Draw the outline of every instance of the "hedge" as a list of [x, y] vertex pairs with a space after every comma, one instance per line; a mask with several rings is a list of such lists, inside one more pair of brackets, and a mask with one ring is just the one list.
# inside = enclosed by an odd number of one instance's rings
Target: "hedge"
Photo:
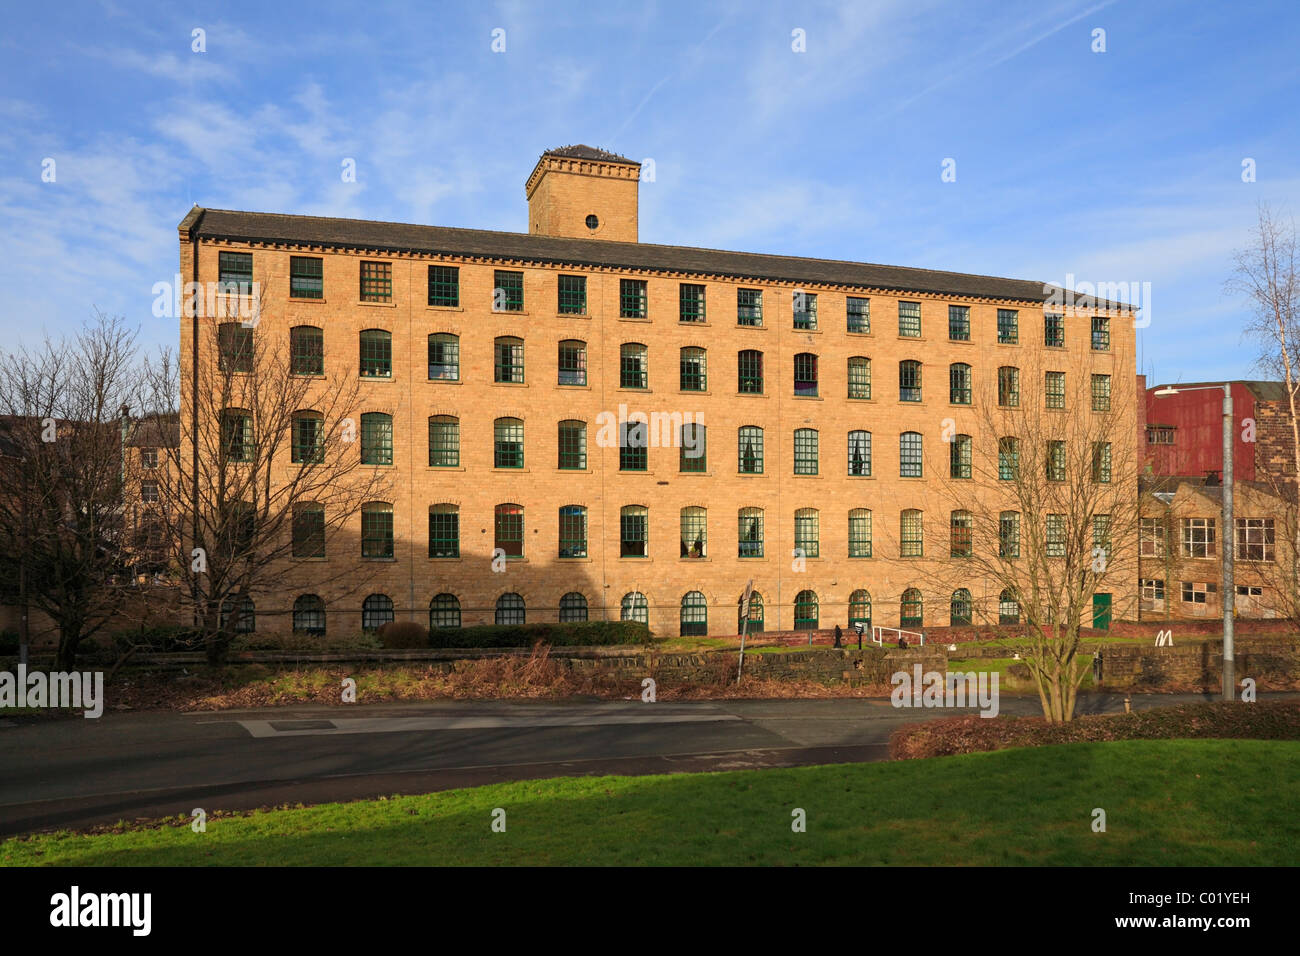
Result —
[[624, 645], [649, 643], [650, 631], [644, 623], [629, 621], [587, 621], [589, 622], [543, 623], [519, 625], [478, 625], [460, 628], [435, 628], [430, 631], [430, 646], [436, 648], [451, 648], [526, 647], [541, 643], [560, 646]]

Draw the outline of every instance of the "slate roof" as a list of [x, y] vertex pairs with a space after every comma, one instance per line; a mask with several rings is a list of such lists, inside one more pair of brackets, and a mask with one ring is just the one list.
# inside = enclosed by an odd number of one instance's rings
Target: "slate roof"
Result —
[[1039, 303], [1051, 298], [1056, 287], [1037, 281], [839, 260], [808, 258], [657, 244], [556, 237], [530, 234], [350, 219], [211, 209], [195, 206], [180, 224], [181, 232], [201, 239], [359, 249], [391, 253], [418, 253], [636, 271], [640, 270], [715, 277], [789, 282]]
[[548, 150], [541, 155], [546, 156], [551, 156], [636, 165], [641, 165], [635, 161], [615, 153], [582, 144], [577, 144]]

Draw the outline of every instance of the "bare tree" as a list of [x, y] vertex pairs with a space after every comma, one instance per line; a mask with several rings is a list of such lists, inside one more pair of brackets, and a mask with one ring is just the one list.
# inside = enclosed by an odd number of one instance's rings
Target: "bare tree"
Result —
[[[1018, 648], [1038, 690], [1044, 715], [1052, 723], [1072, 720], [1078, 687], [1089, 666], [1080, 653], [1081, 629], [1091, 624], [1096, 594], [1119, 594], [1111, 613], [1127, 613], [1137, 568], [1138, 507], [1136, 441], [1133, 414], [1136, 382], [1125, 376], [1108, 377], [1104, 385], [1092, 382], [1088, 367], [1071, 361], [1055, 369], [1036, 358], [1034, 366], [1001, 369], [977, 391], [969, 411], [955, 411], [929, 468], [939, 477], [927, 502], [929, 537], [940, 541], [939, 557], [920, 566], [934, 594], [951, 595], [955, 620], [968, 613], [970, 622], [1017, 624], [1025, 633]], [[983, 585], [994, 601], [980, 601], [968, 587]], [[1047, 374], [1065, 375], [1047, 384]]]
[[[224, 661], [253, 595], [280, 595], [301, 578], [302, 567], [293, 557], [325, 555], [326, 542], [358, 514], [365, 502], [386, 498], [390, 483], [385, 469], [361, 463], [358, 416], [360, 385], [356, 373], [327, 373], [319, 342], [291, 345], [288, 327], [265, 316], [260, 297], [250, 305], [247, 296], [225, 298], [233, 318], [203, 321], [196, 353], [175, 361], [166, 351], [150, 366], [149, 383], [154, 408], [165, 408], [180, 395], [179, 442], [168, 450], [159, 483], [161, 511], [170, 520], [170, 540], [194, 613], [196, 626], [211, 663]], [[315, 562], [309, 567], [313, 585], [346, 576], [357, 587], [366, 576], [360, 562]]]
[[73, 669], [78, 647], [111, 620], [126, 598], [120, 576], [130, 561], [121, 518], [123, 476], [123, 427], [139, 382], [135, 334], [121, 319], [98, 313], [70, 340], [45, 339], [39, 348], [6, 354], [0, 362], [0, 412], [5, 416], [0, 457], [0, 567], [6, 581], [18, 581], [26, 602], [43, 611], [59, 629], [58, 667]]

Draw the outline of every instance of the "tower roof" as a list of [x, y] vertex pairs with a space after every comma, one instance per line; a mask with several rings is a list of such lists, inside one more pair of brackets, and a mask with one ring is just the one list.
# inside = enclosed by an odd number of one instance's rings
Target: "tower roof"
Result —
[[550, 149], [544, 152], [542, 156], [549, 156], [638, 165], [635, 161], [615, 153], [583, 144], [576, 144]]

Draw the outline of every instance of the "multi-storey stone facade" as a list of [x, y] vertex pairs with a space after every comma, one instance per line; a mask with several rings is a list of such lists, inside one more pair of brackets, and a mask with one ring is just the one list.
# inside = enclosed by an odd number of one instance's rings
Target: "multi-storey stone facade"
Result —
[[[195, 208], [180, 225], [181, 272], [201, 284], [252, 278], [266, 295], [254, 334], [287, 350], [297, 329], [320, 330], [325, 370], [364, 375], [358, 418], [390, 436], [392, 485], [391, 556], [362, 557], [365, 514], [327, 544], [326, 558], [301, 561], [293, 591], [256, 595], [259, 627], [288, 626], [288, 613], [305, 594], [319, 596], [331, 631], [357, 629], [368, 594], [391, 600], [394, 617], [435, 623], [641, 617], [658, 633], [736, 634], [740, 594], [752, 578], [764, 630], [826, 627], [855, 619], [893, 626], [948, 625], [951, 591], [933, 586], [935, 566], [948, 558], [950, 503], [940, 502], [934, 476], [950, 462], [945, 432], [974, 432], [980, 397], [1005, 367], [1026, 369], [1024, 414], [1085, 415], [1086, 407], [1044, 412], [1043, 367], [1099, 388], [1135, 383], [1133, 316], [1069, 310], [1047, 321], [1043, 283], [896, 267], [642, 244], [636, 230], [637, 165], [614, 155], [577, 146], [544, 154], [529, 179], [530, 233], [521, 234]], [[320, 561], [367, 570], [364, 587], [312, 584]], [[203, 346], [206, 319], [184, 319], [181, 330], [182, 357]], [[1108, 582], [1118, 613], [1136, 598], [1135, 573]], [[997, 616], [997, 593], [971, 580], [975, 616]], [[1137, 434], [1136, 401], [1127, 399], [1121, 441]], [[636, 413], [649, 417], [646, 437], [636, 428]]]

